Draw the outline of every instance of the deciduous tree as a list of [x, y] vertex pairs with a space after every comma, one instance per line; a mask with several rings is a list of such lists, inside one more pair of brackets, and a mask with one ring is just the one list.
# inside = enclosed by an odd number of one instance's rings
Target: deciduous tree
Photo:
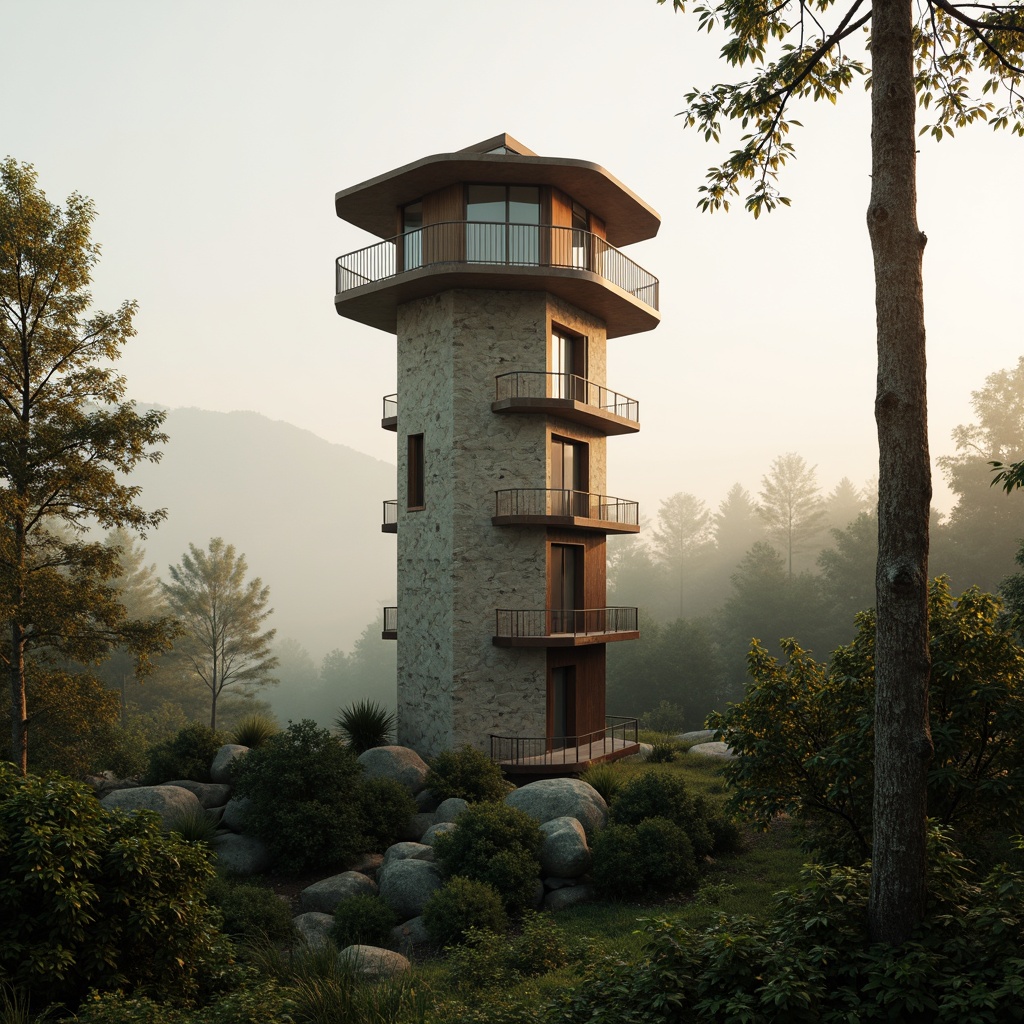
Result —
[[[1019, 90], [1024, 77], [1024, 7], [1019, 0], [981, 5], [953, 0], [852, 0], [764, 4], [757, 0], [715, 0], [693, 6], [700, 29], [726, 32], [722, 58], [734, 67], [753, 66], [750, 79], [688, 92], [684, 119], [711, 140], [720, 141], [723, 120], [737, 122], [745, 133], [738, 148], [709, 173], [698, 204], [706, 210], [726, 209], [744, 181], [754, 182], [744, 204], [754, 215], [790, 201], [776, 190], [777, 172], [792, 154], [790, 103], [802, 99], [835, 99], [871, 66], [871, 182], [866, 219], [874, 263], [878, 370], [875, 409], [879, 446], [879, 548], [876, 577], [877, 637], [874, 840], [870, 916], [871, 937], [891, 944], [904, 941], [924, 914], [925, 890], [927, 772], [933, 749], [928, 716], [928, 532], [931, 485], [927, 433], [922, 257], [927, 239], [916, 223], [916, 106], [929, 110], [932, 121], [921, 129], [939, 139], [961, 126], [980, 121], [1024, 136], [1024, 107]], [[671, 0], [676, 11], [686, 10], [686, 0]]]
[[0, 611], [9, 637], [0, 660], [8, 670], [11, 714], [11, 760], [27, 772], [30, 705], [26, 689], [26, 659], [34, 658], [39, 671], [54, 657], [94, 663], [119, 644], [141, 659], [167, 641], [159, 624], [130, 621], [113, 585], [119, 566], [115, 551], [87, 538], [89, 527], [123, 527], [142, 533], [161, 522], [163, 511], [145, 512], [138, 504], [139, 489], [123, 479], [141, 460], [158, 461], [163, 412], [139, 413], [125, 397], [126, 382], [114, 365], [134, 331], [135, 303], [126, 301], [114, 313], [90, 312], [89, 282], [100, 252], [90, 235], [95, 210], [90, 200], [73, 193], [63, 208], [47, 201], [32, 167], [9, 158], [0, 163]]
[[237, 554], [233, 545], [226, 545], [221, 538], [211, 538], [206, 552], [191, 544], [180, 564], [169, 567], [171, 582], [164, 584], [164, 592], [173, 613], [178, 616], [184, 632], [175, 649], [186, 659], [194, 674], [210, 692], [211, 703], [210, 728], [216, 730], [218, 699], [227, 688], [250, 693], [257, 687], [277, 681], [271, 676], [279, 661], [271, 652], [276, 630], [262, 628], [274, 609], [268, 608], [269, 590], [258, 576], [246, 581], [248, 568], [244, 555]]

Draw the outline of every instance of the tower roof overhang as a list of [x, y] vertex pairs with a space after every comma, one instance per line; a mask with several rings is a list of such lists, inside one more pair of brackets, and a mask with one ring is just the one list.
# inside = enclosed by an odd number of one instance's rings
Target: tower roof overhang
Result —
[[[554, 186], [573, 198], [605, 222], [608, 242], [618, 247], [654, 237], [660, 226], [660, 218], [656, 211], [600, 165], [583, 160], [537, 156], [506, 134], [467, 149], [425, 157], [336, 193], [335, 206], [339, 217], [381, 238], [394, 236], [397, 209], [430, 193], [460, 182]], [[482, 151], [499, 147], [517, 150], [497, 153]]]

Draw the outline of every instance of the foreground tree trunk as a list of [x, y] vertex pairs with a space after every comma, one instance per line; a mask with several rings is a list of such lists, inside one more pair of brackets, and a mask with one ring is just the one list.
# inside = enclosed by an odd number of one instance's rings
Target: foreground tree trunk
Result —
[[927, 434], [926, 371], [922, 260], [926, 239], [916, 224], [916, 151], [911, 0], [875, 0], [872, 18], [872, 184], [867, 219], [874, 261], [878, 360], [876, 408], [879, 454], [875, 746], [872, 868], [869, 923], [872, 939], [893, 944], [904, 942], [925, 911], [926, 775], [932, 749], [928, 717], [929, 656], [927, 607], [928, 535], [931, 484]]

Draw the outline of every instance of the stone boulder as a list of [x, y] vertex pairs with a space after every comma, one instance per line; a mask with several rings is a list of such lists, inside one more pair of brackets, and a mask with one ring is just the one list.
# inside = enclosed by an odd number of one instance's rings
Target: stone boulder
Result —
[[735, 759], [735, 755], [725, 742], [719, 741], [712, 741], [695, 744], [689, 748], [688, 754], [693, 755], [730, 760]]
[[203, 783], [190, 780], [174, 780], [163, 784], [170, 786], [176, 786], [187, 790], [195, 795], [203, 807], [208, 809], [226, 805], [231, 796], [231, 788], [228, 784], [208, 783]]
[[417, 859], [398, 859], [384, 865], [378, 873], [378, 883], [380, 895], [396, 913], [401, 920], [407, 920], [421, 914], [432, 893], [441, 887], [443, 880], [439, 869], [433, 862]]
[[251, 800], [246, 797], [235, 796], [230, 799], [225, 806], [221, 822], [224, 827], [236, 832], [244, 832], [244, 820], [247, 809], [251, 806]]
[[215, 838], [212, 845], [218, 861], [218, 866], [228, 873], [247, 876], [265, 872], [271, 865], [272, 857], [265, 843], [255, 837], [230, 833], [225, 833]]
[[564, 887], [548, 892], [544, 899], [544, 909], [552, 912], [560, 910], [586, 902], [590, 902], [596, 899], [596, 889], [587, 883], [573, 886]]
[[400, 953], [378, 947], [363, 945], [355, 945], [344, 948], [339, 954], [339, 961], [366, 979], [392, 978], [411, 971], [410, 961]]
[[434, 819], [435, 823], [441, 823], [456, 822], [458, 815], [469, 808], [469, 803], [463, 799], [455, 797], [451, 797], [442, 802], [437, 808], [434, 814]]
[[233, 781], [234, 761], [248, 753], [250, 747], [236, 744], [226, 744], [221, 746], [215, 756], [210, 769], [211, 782], [232, 785]]
[[434, 850], [430, 845], [414, 842], [400, 842], [389, 847], [385, 852], [382, 867], [399, 860], [414, 859], [434, 861]]
[[330, 929], [333, 924], [333, 916], [329, 914], [311, 911], [299, 915], [293, 918], [293, 926], [299, 939], [312, 949], [331, 945]]
[[367, 875], [352, 871], [347, 871], [324, 879], [304, 888], [300, 894], [300, 905], [304, 911], [314, 911], [332, 915], [342, 900], [358, 895], [377, 895], [378, 887]]
[[697, 730], [680, 733], [674, 736], [675, 741], [685, 744], [698, 744], [713, 741], [715, 736], [715, 730]]
[[171, 827], [176, 819], [186, 814], [201, 814], [203, 809], [198, 798], [188, 790], [180, 787], [167, 785], [140, 787], [112, 791], [101, 799], [100, 804], [108, 809], [119, 809], [127, 811], [152, 810], [160, 815], [162, 827], [167, 830]]
[[421, 813], [433, 813], [438, 809], [439, 802], [435, 795], [429, 789], [424, 789], [415, 794], [414, 799], [417, 807], [417, 811]]
[[366, 776], [372, 778], [390, 778], [398, 782], [414, 795], [424, 789], [428, 766], [414, 750], [400, 746], [383, 746], [369, 749], [358, 756], [358, 760], [363, 766]]
[[133, 779], [119, 779], [114, 772], [107, 770], [95, 775], [89, 775], [84, 778], [84, 782], [93, 788], [98, 799], [99, 799], [111, 792], [123, 789], [139, 787], [139, 782]]
[[577, 819], [570, 817], [560, 817], [541, 824], [540, 828], [545, 837], [540, 854], [541, 867], [544, 875], [562, 878], [576, 878], [584, 874], [590, 869], [592, 858], [583, 827]]
[[608, 806], [596, 789], [581, 780], [569, 778], [541, 779], [517, 789], [505, 798], [506, 803], [530, 815], [540, 824], [561, 817], [571, 817], [577, 819], [583, 827], [588, 841], [607, 823]]
[[432, 847], [437, 836], [454, 830], [458, 827], [454, 822], [442, 821], [430, 826], [426, 831], [421, 838], [421, 843]]
[[432, 941], [424, 923], [422, 916], [417, 916], [393, 928], [391, 932], [391, 946], [407, 957], [416, 947], [428, 944]]

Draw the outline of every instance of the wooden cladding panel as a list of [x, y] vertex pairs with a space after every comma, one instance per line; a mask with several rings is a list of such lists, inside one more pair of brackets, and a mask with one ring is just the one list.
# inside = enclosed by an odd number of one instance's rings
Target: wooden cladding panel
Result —
[[[552, 237], [550, 250], [551, 262], [553, 266], [572, 266], [572, 233], [568, 230], [556, 230], [551, 232]], [[564, 229], [572, 226], [572, 199], [564, 193], [556, 189], [552, 189], [551, 198], [551, 225], [556, 228]]]
[[604, 240], [607, 240], [606, 226], [603, 220], [591, 213], [589, 216], [590, 220], [590, 229], [593, 234]]
[[550, 583], [552, 563], [550, 548], [552, 544], [574, 544], [584, 548], [584, 592], [581, 607], [588, 608], [603, 608], [606, 603], [606, 585], [607, 555], [606, 538], [602, 535], [587, 535], [582, 532], [569, 529], [548, 529], [546, 536], [548, 551], [547, 567], [550, 593], [551, 587]]
[[[448, 261], [462, 262], [465, 255], [465, 237], [461, 222], [465, 220], [464, 184], [458, 183], [425, 196], [423, 200], [423, 262], [427, 265]], [[439, 224], [448, 225], [441, 228], [430, 227]]]
[[548, 697], [548, 733], [550, 737], [554, 715], [554, 693], [551, 677], [553, 669], [575, 666], [575, 719], [574, 726], [576, 735], [582, 736], [604, 728], [606, 709], [605, 692], [606, 661], [604, 644], [590, 647], [576, 648], [549, 648], [547, 653]]

